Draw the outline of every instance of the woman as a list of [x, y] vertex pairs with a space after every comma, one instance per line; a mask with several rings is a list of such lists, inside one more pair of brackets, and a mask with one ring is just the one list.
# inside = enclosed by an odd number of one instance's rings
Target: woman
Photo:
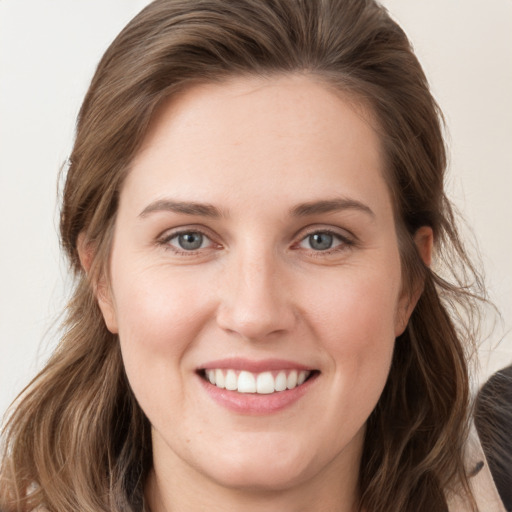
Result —
[[[476, 510], [479, 497], [474, 484], [475, 460], [465, 461], [469, 400], [466, 353], [472, 350], [471, 328], [456, 327], [453, 315], [465, 306], [470, 318], [481, 286], [460, 242], [442, 183], [446, 160], [439, 111], [405, 35], [376, 2], [356, 0], [304, 1], [156, 0], [120, 33], [101, 61], [81, 109], [63, 197], [61, 237], [77, 279], [64, 336], [53, 358], [18, 401], [6, 429], [6, 449], [1, 472], [0, 505], [7, 510], [172, 510], [387, 511]], [[430, 268], [434, 248], [439, 267], [453, 268], [441, 277]], [[465, 289], [467, 273], [477, 282], [474, 290]]]

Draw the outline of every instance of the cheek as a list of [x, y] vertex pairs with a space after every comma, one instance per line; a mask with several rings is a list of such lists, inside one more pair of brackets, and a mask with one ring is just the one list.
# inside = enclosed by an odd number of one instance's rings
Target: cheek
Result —
[[114, 293], [116, 300], [116, 311], [121, 339], [130, 339], [133, 343], [151, 351], [177, 350], [190, 337], [191, 331], [198, 327], [202, 312], [207, 306], [206, 296], [202, 291], [200, 284], [200, 279], [191, 280], [177, 272], [170, 272], [164, 268], [147, 268], [142, 271], [126, 273], [113, 280], [115, 284]]
[[168, 276], [164, 270], [150, 269], [139, 273], [133, 272], [118, 276], [117, 280], [112, 279], [115, 284], [114, 292], [116, 299], [115, 305], [122, 355], [128, 379], [139, 401], [144, 404], [153, 402], [158, 385], [166, 389], [166, 395], [169, 400], [177, 399], [183, 377], [183, 359], [188, 350], [194, 345], [204, 324], [203, 320], [209, 308], [209, 300], [187, 280], [187, 284], [178, 276]]
[[310, 324], [315, 329], [314, 336], [322, 342], [323, 349], [329, 356], [335, 379], [334, 390], [342, 390], [337, 399], [343, 402], [343, 409], [361, 410], [362, 417], [369, 414], [377, 402], [387, 379], [392, 357], [395, 339], [395, 322], [399, 291], [399, 278], [395, 280], [392, 276], [384, 278], [382, 273], [367, 271], [358, 276], [355, 271], [330, 282], [323, 288], [317, 288], [309, 306]]
[[394, 340], [394, 333], [397, 313], [400, 277], [385, 276], [386, 272], [393, 274], [388, 267], [383, 273], [362, 268], [361, 272], [348, 270], [332, 276], [330, 280], [320, 285], [316, 283], [315, 287], [310, 287], [313, 291], [304, 314], [309, 317], [316, 330], [319, 337], [327, 342], [334, 353], [343, 352], [356, 354], [373, 348], [378, 350], [381, 345], [387, 345]]

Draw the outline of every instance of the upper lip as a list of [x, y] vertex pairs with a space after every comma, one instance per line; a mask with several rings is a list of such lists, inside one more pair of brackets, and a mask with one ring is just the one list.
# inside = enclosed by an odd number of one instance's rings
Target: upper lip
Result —
[[288, 360], [276, 359], [251, 360], [243, 358], [226, 358], [208, 362], [197, 369], [201, 370], [216, 369], [230, 369], [244, 371], [248, 371], [252, 373], [260, 373], [265, 371], [290, 370], [314, 370], [314, 368], [303, 364]]

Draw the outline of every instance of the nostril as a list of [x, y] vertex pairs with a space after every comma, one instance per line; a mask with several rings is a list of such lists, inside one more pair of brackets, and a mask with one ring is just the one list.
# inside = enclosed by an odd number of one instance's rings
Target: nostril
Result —
[[284, 283], [278, 283], [267, 267], [260, 265], [258, 278], [254, 277], [255, 270], [249, 271], [251, 275], [241, 273], [223, 281], [225, 285], [224, 289], [220, 291], [221, 297], [216, 317], [217, 323], [225, 332], [238, 334], [241, 338], [249, 340], [261, 340], [270, 335], [281, 334], [292, 330], [298, 317], [295, 313]]

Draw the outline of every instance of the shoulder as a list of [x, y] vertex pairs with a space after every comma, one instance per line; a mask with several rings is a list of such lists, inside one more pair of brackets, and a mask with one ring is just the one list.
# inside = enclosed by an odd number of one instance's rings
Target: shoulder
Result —
[[[469, 483], [471, 492], [476, 502], [477, 508], [479, 512], [507, 512], [501, 499], [493, 479], [490, 469], [475, 428], [473, 428], [470, 435], [466, 449], [466, 466], [469, 477]], [[458, 493], [450, 493], [447, 497], [449, 512], [468, 512], [469, 508], [469, 501], [466, 496], [462, 496]]]

